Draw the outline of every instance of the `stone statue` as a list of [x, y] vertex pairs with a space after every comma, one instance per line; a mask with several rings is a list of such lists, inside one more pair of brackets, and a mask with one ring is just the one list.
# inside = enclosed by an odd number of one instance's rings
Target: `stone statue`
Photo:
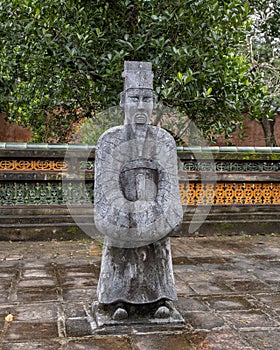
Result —
[[149, 124], [156, 98], [153, 92], [153, 75], [150, 62], [136, 62], [126, 61], [124, 65], [124, 90], [120, 96], [120, 105], [124, 110], [124, 125], [111, 128], [100, 137], [97, 144], [95, 162], [95, 224], [98, 230], [105, 235], [100, 275], [97, 292], [99, 315], [106, 314], [107, 319], [118, 322], [132, 318], [137, 314], [141, 317], [170, 320], [174, 315], [174, 309], [172, 301], [176, 300], [176, 292], [174, 282], [169, 235], [181, 224], [183, 214], [179, 196], [177, 166], [177, 155], [175, 141], [169, 133], [162, 129]]

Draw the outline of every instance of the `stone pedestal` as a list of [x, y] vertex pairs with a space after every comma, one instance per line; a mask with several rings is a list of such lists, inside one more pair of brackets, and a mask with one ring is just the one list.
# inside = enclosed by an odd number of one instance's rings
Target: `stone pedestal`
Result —
[[172, 302], [167, 302], [170, 312], [170, 316], [166, 318], [158, 318], [154, 317], [154, 314], [158, 305], [152, 305], [148, 304], [140, 305], [129, 305], [129, 315], [127, 319], [123, 320], [112, 320], [113, 310], [109, 308], [104, 310], [104, 308], [100, 306], [98, 302], [93, 302], [92, 307], [92, 317], [90, 321], [92, 333], [107, 334], [114, 334], [116, 330], [120, 333], [124, 333], [133, 332], [133, 330], [140, 330], [144, 332], [158, 331], [171, 330], [171, 329], [175, 330], [185, 328], [185, 321]]

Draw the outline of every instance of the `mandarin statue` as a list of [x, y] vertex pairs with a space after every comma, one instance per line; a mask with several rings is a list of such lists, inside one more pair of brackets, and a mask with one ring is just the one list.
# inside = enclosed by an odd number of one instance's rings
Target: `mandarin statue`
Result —
[[103, 249], [100, 274], [97, 291], [98, 302], [93, 304], [93, 311], [96, 315], [98, 325], [132, 322], [140, 319], [157, 320], [161, 322], [181, 322], [182, 318], [175, 308], [173, 302], [177, 299], [172, 266], [170, 242], [169, 236], [182, 222], [183, 213], [179, 195], [176, 145], [174, 139], [167, 131], [149, 124], [156, 100], [153, 90], [153, 74], [150, 62], [125, 61], [124, 66], [124, 90], [120, 95], [120, 104], [124, 112], [124, 125], [109, 129], [99, 138], [96, 149], [94, 203], [96, 228], [105, 236]]

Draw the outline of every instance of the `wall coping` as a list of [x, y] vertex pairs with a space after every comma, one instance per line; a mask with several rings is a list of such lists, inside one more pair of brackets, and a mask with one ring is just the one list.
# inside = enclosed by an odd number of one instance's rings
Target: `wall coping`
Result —
[[[54, 150], [60, 150], [82, 151], [95, 150], [97, 146], [89, 144], [58, 144], [36, 143], [28, 143], [6, 142], [0, 142], [0, 150]], [[229, 152], [236, 153], [248, 152], [259, 153], [280, 153], [280, 147], [261, 147], [253, 146], [255, 147], [247, 146], [249, 147], [239, 146], [188, 146], [186, 147], [177, 147], [177, 152], [199, 152], [220, 153], [224, 152], [229, 153]]]
[[82, 151], [93, 150], [97, 147], [95, 145], [83, 144], [58, 144], [36, 143], [28, 143], [6, 142], [0, 142], [0, 150], [53, 150], [63, 150], [68, 151], [66, 150], [71, 150], [76, 151], [74, 150]]

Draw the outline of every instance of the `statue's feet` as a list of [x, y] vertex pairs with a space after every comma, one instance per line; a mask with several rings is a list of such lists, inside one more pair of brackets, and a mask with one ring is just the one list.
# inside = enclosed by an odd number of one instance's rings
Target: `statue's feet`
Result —
[[128, 318], [128, 313], [124, 308], [120, 307], [118, 307], [115, 311], [112, 317], [113, 320], [119, 321], [124, 320]]
[[157, 310], [154, 315], [155, 318], [159, 318], [163, 319], [171, 317], [170, 316], [170, 311], [168, 307], [166, 306], [160, 306]]

